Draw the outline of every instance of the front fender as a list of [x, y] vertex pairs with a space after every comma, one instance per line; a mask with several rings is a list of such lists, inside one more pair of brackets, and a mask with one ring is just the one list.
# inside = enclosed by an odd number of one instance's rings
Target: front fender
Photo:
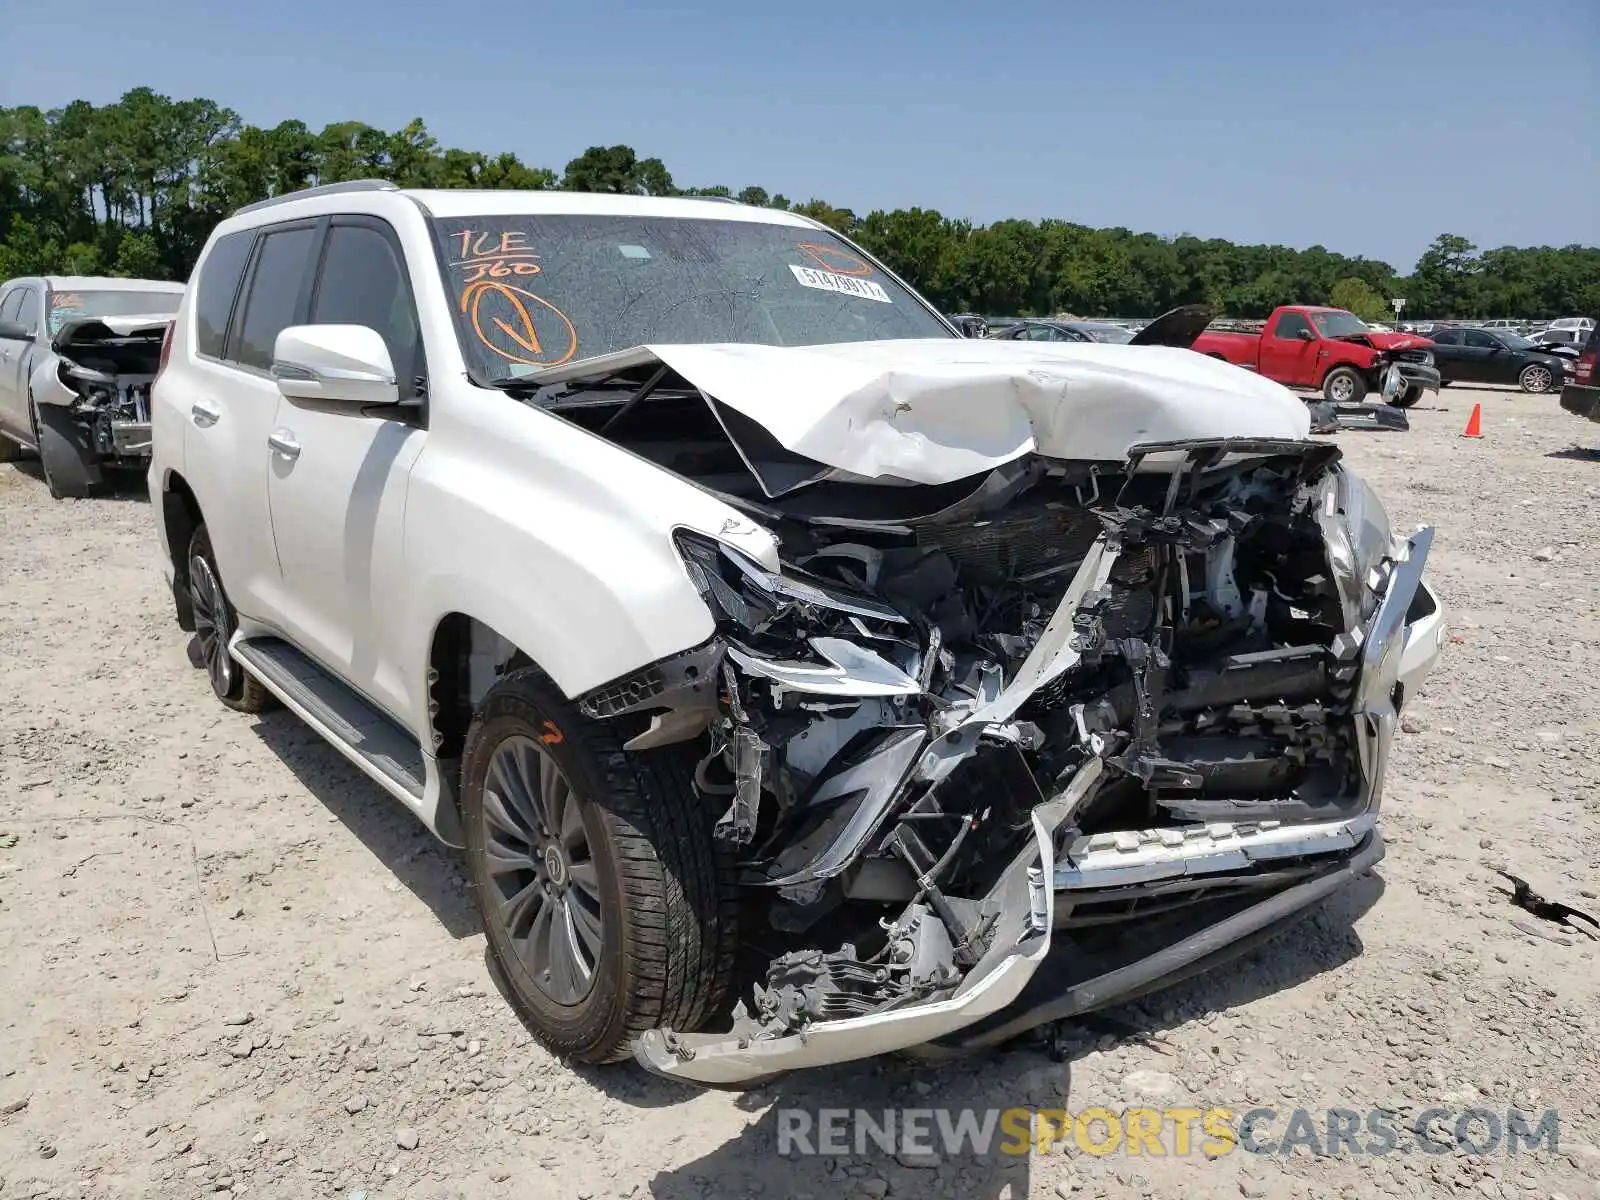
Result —
[[474, 395], [469, 405], [450, 394], [413, 469], [404, 528], [405, 571], [415, 585], [408, 589], [406, 625], [423, 641], [449, 612], [460, 612], [486, 624], [532, 659], [569, 698], [704, 641], [713, 633], [714, 619], [685, 569], [672, 539], [675, 528], [693, 529], [738, 545], [759, 560], [776, 559], [772, 536], [726, 503], [658, 466], [560, 419], [497, 395]]
[[78, 402], [80, 394], [61, 380], [59, 369], [62, 360], [55, 353], [47, 353], [31, 370], [29, 381], [30, 393], [34, 401], [40, 404], [70, 406]]

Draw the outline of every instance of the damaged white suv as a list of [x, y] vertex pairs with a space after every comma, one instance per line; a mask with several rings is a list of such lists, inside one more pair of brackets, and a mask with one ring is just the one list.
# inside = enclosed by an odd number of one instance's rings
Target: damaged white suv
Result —
[[1280, 386], [1176, 347], [966, 340], [880, 263], [822, 226], [787, 212], [714, 202], [540, 192], [405, 191], [361, 182], [293, 194], [244, 210], [218, 227], [204, 250], [155, 387], [153, 489], [179, 617], [219, 699], [248, 712], [280, 699], [449, 843], [463, 845], [496, 976], [549, 1047], [587, 1062], [634, 1057], [659, 1074], [724, 1086], [890, 1050], [952, 1054], [1143, 992], [1249, 945], [1380, 859], [1379, 799], [1399, 710], [1439, 654], [1444, 614], [1421, 577], [1431, 531], [1394, 535], [1379, 502], [1329, 443], [1309, 441], [1306, 406]]

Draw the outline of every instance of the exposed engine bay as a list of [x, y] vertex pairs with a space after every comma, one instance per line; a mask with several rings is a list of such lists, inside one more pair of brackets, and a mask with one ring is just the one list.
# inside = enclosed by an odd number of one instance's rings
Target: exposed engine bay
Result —
[[140, 466], [150, 455], [150, 389], [158, 370], [162, 342], [170, 316], [89, 318], [65, 324], [52, 340], [53, 354], [34, 370], [31, 385], [36, 402], [67, 408], [86, 433], [91, 447], [107, 466]]
[[[787, 451], [767, 431], [659, 364], [530, 390], [525, 398], [715, 493], [777, 535], [782, 571], [775, 573], [716, 539], [680, 530], [679, 554], [718, 623], [713, 640], [583, 696], [585, 714], [624, 723], [630, 750], [676, 744], [693, 748], [695, 786], [720, 815], [716, 835], [738, 858], [746, 894], [744, 937], [770, 959], [750, 1007], [737, 1006], [732, 1033], [742, 1045], [947, 996], [1006, 932], [1001, 875], [1035, 837], [1040, 807], [1067, 796], [1056, 844], [1083, 851], [1076, 903], [1055, 905], [1057, 928], [1109, 926], [1319, 871], [1315, 856], [1281, 831], [1303, 825], [1339, 851], [1359, 842], [1381, 779], [1381, 754], [1354, 703], [1365, 638], [1391, 568], [1388, 519], [1363, 482], [1340, 468], [1338, 446], [1288, 438], [1190, 440], [1137, 446], [1120, 462], [1069, 460], [1033, 452], [954, 483], [912, 486], [859, 478]], [[1096, 851], [1152, 849], [1166, 854], [1170, 869], [1093, 871]], [[1239, 838], [1260, 843], [1198, 870], [1226, 872], [1192, 888], [1183, 859]], [[649, 1050], [656, 1060], [692, 1059], [697, 1036], [662, 1031]]]

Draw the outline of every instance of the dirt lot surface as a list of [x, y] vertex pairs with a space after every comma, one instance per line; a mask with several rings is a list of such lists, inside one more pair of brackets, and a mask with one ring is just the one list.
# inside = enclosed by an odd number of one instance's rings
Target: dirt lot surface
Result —
[[[1066, 1033], [1067, 1064], [1030, 1045], [932, 1070], [889, 1060], [789, 1078], [744, 1095], [686, 1090], [627, 1068], [575, 1071], [534, 1046], [491, 985], [459, 861], [289, 714], [252, 718], [221, 709], [189, 662], [158, 572], [148, 498], [55, 503], [29, 467], [0, 467], [0, 1015], [0, 1197], [721, 1197], [1379, 1196], [1600, 1197], [1600, 947], [1512, 906], [1489, 867], [1506, 863], [1547, 895], [1600, 911], [1600, 451], [1600, 430], [1559, 411], [1554, 397], [1451, 389], [1412, 414], [1411, 434], [1341, 434], [1349, 458], [1377, 482], [1397, 526], [1438, 525], [1430, 576], [1452, 610], [1452, 641], [1425, 691], [1409, 709], [1383, 806], [1390, 853], [1374, 877], [1231, 967], [1114, 1013], [1115, 1021]], [[1275, 1110], [1258, 1128], [1257, 1144], [1281, 1142], [1301, 1108], [1324, 1143], [1328, 1108], [1393, 1111], [1400, 1145], [1389, 1155], [1315, 1154], [1304, 1141], [1290, 1154], [1093, 1155], [1070, 1144], [1047, 1155], [777, 1157], [778, 1109], [1145, 1106]], [[1406, 1128], [1426, 1108], [1448, 1109], [1440, 1138], [1464, 1109], [1559, 1111], [1559, 1150], [1421, 1153]], [[1473, 400], [1484, 402], [1484, 440], [1458, 438]]]

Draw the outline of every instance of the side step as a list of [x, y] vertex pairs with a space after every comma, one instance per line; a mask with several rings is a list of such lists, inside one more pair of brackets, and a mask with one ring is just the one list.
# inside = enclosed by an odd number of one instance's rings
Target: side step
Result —
[[414, 808], [421, 806], [425, 789], [423, 756], [417, 740], [399, 725], [288, 642], [271, 636], [246, 639], [236, 635], [230, 646], [231, 653], [279, 699], [379, 785]]

